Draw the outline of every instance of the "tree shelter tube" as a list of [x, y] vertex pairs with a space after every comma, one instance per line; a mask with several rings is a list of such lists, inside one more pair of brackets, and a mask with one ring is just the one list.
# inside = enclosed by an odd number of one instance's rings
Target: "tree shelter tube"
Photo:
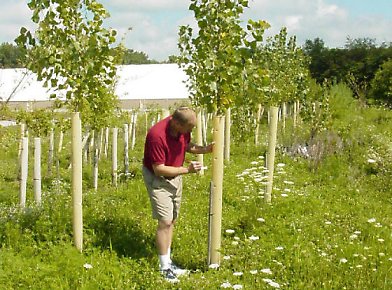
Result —
[[271, 203], [271, 199], [273, 184], [274, 165], [275, 155], [276, 142], [277, 136], [278, 114], [279, 107], [271, 106], [270, 109], [269, 135], [268, 145], [267, 160], [268, 180], [267, 185], [267, 189], [264, 198], [267, 203]]
[[72, 113], [72, 190], [73, 212], [73, 226], [74, 242], [77, 249], [82, 253], [83, 241], [83, 226], [82, 203], [82, 145], [81, 122], [79, 112]]
[[210, 202], [209, 221], [209, 245], [208, 264], [220, 264], [221, 231], [222, 209], [222, 191], [223, 187], [224, 151], [224, 124], [225, 118], [224, 116], [214, 115], [213, 122], [213, 140], [215, 143], [212, 155], [212, 178]]

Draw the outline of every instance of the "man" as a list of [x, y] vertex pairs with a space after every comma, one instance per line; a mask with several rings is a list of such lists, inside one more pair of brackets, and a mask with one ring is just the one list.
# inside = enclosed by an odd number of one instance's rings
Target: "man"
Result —
[[177, 276], [187, 273], [187, 271], [179, 268], [171, 261], [170, 252], [174, 226], [179, 213], [182, 193], [182, 174], [195, 173], [201, 170], [202, 166], [199, 162], [193, 161], [186, 167], [183, 166], [186, 152], [197, 154], [211, 153], [213, 149], [213, 144], [206, 146], [198, 146], [191, 142], [191, 137], [190, 133], [196, 124], [196, 115], [194, 111], [187, 107], [180, 107], [170, 116], [157, 123], [148, 131], [145, 144], [143, 166], [143, 174], [144, 180], [151, 202], [153, 218], [158, 220], [156, 235], [156, 244], [159, 256], [160, 270], [165, 279], [171, 282], [178, 282]]

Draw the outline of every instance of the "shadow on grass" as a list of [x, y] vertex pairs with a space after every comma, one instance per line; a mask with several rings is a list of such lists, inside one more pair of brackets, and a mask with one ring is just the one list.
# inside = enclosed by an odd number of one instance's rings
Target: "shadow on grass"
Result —
[[89, 228], [94, 232], [94, 245], [104, 249], [110, 249], [115, 252], [120, 256], [129, 257], [137, 259], [144, 258], [150, 258], [156, 254], [155, 243], [155, 238], [153, 234], [146, 234], [141, 228], [137, 220], [125, 219], [122, 220], [117, 217], [108, 218], [106, 216], [104, 220], [93, 220]]

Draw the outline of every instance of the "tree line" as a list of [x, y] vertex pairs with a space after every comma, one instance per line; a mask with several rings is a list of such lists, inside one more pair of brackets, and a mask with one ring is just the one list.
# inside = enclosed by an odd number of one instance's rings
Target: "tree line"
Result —
[[380, 45], [376, 45], [376, 40], [368, 38], [347, 39], [345, 46], [342, 48], [330, 48], [326, 47], [324, 41], [318, 37], [313, 40], [307, 40], [303, 47], [304, 52], [308, 55], [310, 60], [309, 67], [311, 76], [319, 83], [329, 80], [335, 82], [345, 82], [350, 86], [357, 98], [368, 101], [382, 101], [392, 105], [392, 89], [390, 88], [392, 84], [392, 43], [384, 43]]
[[[5, 42], [5, 43], [0, 44], [0, 68], [20, 68], [25, 66], [25, 60], [24, 56], [25, 54], [21, 48], [16, 45], [9, 43]], [[144, 52], [136, 51], [132, 49], [122, 49], [121, 53], [122, 55], [118, 64], [124, 64], [122, 65], [133, 64], [149, 64], [158, 63], [158, 61], [150, 59], [148, 55]], [[119, 53], [118, 48], [112, 50], [113, 55]]]

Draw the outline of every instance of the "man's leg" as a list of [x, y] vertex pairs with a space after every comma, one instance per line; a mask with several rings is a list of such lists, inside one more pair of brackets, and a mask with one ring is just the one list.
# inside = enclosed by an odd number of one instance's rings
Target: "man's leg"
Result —
[[171, 243], [173, 234], [174, 224], [176, 222], [169, 220], [158, 220], [158, 223], [156, 235], [156, 239], [157, 249], [159, 254], [160, 264], [160, 268], [162, 269], [166, 269], [170, 267], [170, 257], [168, 254], [168, 250], [171, 246]]

